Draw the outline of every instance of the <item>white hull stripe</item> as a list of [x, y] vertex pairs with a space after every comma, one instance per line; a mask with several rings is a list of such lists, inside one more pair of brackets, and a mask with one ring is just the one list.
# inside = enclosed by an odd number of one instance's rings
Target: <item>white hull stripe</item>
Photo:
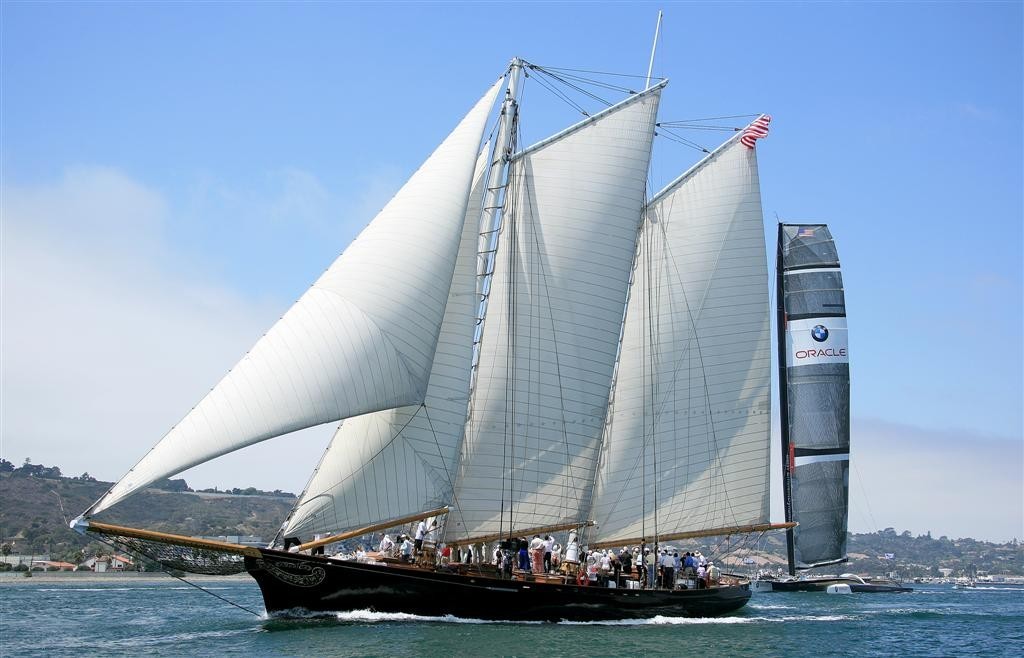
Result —
[[825, 267], [823, 268], [814, 268], [800, 269], [784, 271], [784, 275], [797, 274], [832, 272], [840, 272], [840, 267]]
[[806, 464], [822, 462], [839, 461], [849, 461], [849, 453], [843, 453], [841, 454], [815, 455], [807, 456], [799, 456], [795, 458], [795, 466], [799, 467]]

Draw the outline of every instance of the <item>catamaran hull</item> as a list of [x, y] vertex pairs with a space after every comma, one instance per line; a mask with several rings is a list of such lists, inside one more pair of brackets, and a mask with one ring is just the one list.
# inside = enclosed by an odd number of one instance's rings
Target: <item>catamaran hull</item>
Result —
[[580, 621], [651, 618], [657, 616], [719, 616], [739, 609], [750, 599], [749, 584], [696, 590], [633, 590], [504, 580], [486, 576], [464, 575], [401, 567], [332, 560], [317, 556], [310, 556], [260, 549], [261, 557], [246, 557], [246, 569], [260, 586], [267, 611], [273, 614], [361, 610], [434, 616], [452, 615], [457, 617], [493, 620]]
[[820, 578], [812, 579], [785, 581], [759, 580], [752, 584], [754, 591], [761, 592], [825, 592], [830, 585], [848, 585], [852, 592], [869, 593], [893, 593], [912, 592], [912, 588], [896, 584], [887, 584], [863, 582], [842, 578]]

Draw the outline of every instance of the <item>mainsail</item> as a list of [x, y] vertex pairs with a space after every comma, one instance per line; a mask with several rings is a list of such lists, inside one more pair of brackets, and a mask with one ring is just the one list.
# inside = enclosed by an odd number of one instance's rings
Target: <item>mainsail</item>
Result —
[[739, 133], [657, 194], [650, 202], [633, 277], [612, 404], [605, 433], [605, 444], [593, 502], [591, 544], [621, 544], [766, 523], [769, 515], [770, 337], [764, 230], [755, 150], [743, 144]]
[[661, 83], [513, 156], [504, 217], [494, 269], [467, 431], [446, 539], [459, 540], [580, 521], [589, 504], [639, 222], [644, 205], [645, 187]]
[[421, 403], [424, 399], [458, 254], [477, 155], [486, 121], [502, 83], [497, 82], [350, 246], [220, 382], [149, 453], [84, 514], [95, 514], [154, 481], [240, 448], [293, 431], [383, 409]]
[[804, 225], [780, 224], [778, 235], [778, 286], [780, 398], [786, 520], [798, 522], [798, 526], [787, 532], [790, 572], [846, 561], [846, 547], [849, 464], [849, 371], [845, 302], [838, 256], [828, 227], [820, 224]]
[[450, 503], [459, 449], [463, 435], [468, 402], [472, 347], [477, 309], [476, 268], [480, 217], [488, 150], [486, 145], [477, 162], [474, 188], [468, 204], [460, 247], [424, 403], [366, 414], [343, 421], [282, 531], [283, 535], [308, 538], [318, 533], [336, 533], [440, 507]]

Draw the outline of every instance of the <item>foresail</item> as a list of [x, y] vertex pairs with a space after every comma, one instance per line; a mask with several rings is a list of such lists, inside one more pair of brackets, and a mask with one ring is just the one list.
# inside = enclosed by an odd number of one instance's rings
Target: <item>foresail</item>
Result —
[[477, 308], [476, 275], [477, 246], [487, 152], [486, 146], [478, 160], [456, 265], [424, 404], [376, 412], [345, 420], [338, 429], [306, 489], [283, 528], [283, 535], [307, 539], [318, 533], [338, 533], [449, 504], [468, 406], [469, 382]]
[[770, 371], [768, 281], [761, 201], [755, 151], [743, 145], [737, 134], [660, 193], [650, 203], [637, 258], [592, 514], [597, 527], [589, 535], [591, 542], [635, 541], [698, 531], [765, 523], [769, 514]]
[[780, 324], [784, 342], [780, 400], [784, 407], [782, 417], [787, 520], [799, 523], [791, 532], [791, 563], [798, 569], [837, 563], [846, 559], [847, 518], [849, 469], [849, 368], [845, 300], [837, 252], [828, 227], [824, 225], [784, 225], [779, 226], [779, 258], [780, 300], [784, 314]]
[[641, 212], [661, 84], [516, 155], [511, 166], [505, 209], [471, 403], [471, 411], [446, 538], [458, 540], [507, 532], [512, 529], [547, 527], [582, 520], [591, 491]]
[[425, 394], [458, 253], [476, 158], [487, 118], [501, 85], [499, 80], [348, 248], [200, 403], [86, 513], [95, 514], [150, 483], [245, 446], [300, 429], [374, 411], [421, 403]]

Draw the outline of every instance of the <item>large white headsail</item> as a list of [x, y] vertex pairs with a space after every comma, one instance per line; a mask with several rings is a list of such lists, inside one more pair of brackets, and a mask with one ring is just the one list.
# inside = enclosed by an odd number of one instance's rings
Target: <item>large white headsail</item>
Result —
[[333, 264], [195, 408], [86, 513], [97, 513], [150, 483], [245, 446], [303, 428], [374, 411], [423, 402], [462, 235], [463, 224], [478, 150], [489, 112], [502, 85], [498, 81], [377, 216]]
[[451, 540], [481, 537], [509, 530], [510, 525], [519, 530], [577, 521], [589, 502], [639, 222], [645, 201], [646, 178], [662, 84], [631, 98], [515, 156], [512, 166], [471, 407], [454, 501], [445, 534]]
[[767, 522], [769, 510], [770, 367], [768, 281], [762, 212], [755, 151], [741, 143], [739, 133], [651, 199], [628, 305], [619, 365], [594, 500], [592, 542], [623, 542], [660, 536]]
[[299, 536], [308, 541], [315, 533], [340, 532], [445, 506], [450, 500], [467, 411], [473, 340], [477, 310], [476, 265], [487, 148], [479, 155], [473, 191], [468, 206], [458, 257], [426, 394], [423, 404], [382, 411], [347, 419], [340, 426], [282, 532], [286, 536]]

